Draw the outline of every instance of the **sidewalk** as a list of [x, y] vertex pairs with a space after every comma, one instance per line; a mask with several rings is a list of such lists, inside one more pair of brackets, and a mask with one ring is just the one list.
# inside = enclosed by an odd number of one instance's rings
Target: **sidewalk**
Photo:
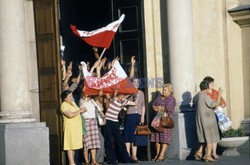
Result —
[[[237, 149], [239, 151], [240, 155], [240, 156], [233, 157], [221, 156], [219, 154], [220, 158], [217, 162], [212, 162], [206, 163], [202, 161], [192, 160], [172, 160], [168, 159], [162, 162], [146, 161], [138, 163], [138, 165], [140, 164], [147, 165], [203, 165], [207, 164], [214, 165], [248, 165], [250, 164], [249, 145], [249, 139], [248, 142], [247, 142]], [[127, 165], [129, 164], [125, 164], [123, 165]], [[122, 165], [121, 163], [118, 164]]]

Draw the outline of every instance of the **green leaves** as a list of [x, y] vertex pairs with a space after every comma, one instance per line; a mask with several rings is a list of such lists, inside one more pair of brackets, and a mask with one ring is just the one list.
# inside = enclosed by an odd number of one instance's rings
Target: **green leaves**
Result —
[[244, 131], [243, 133], [243, 129], [239, 128], [240, 129], [232, 129], [232, 128], [224, 132], [222, 132], [222, 136], [223, 138], [232, 137], [240, 137], [245, 136]]

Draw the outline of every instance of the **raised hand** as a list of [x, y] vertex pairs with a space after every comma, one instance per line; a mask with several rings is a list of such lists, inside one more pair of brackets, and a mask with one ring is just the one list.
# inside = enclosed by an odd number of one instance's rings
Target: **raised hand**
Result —
[[111, 97], [109, 93], [106, 93], [106, 98], [108, 99], [112, 98]]
[[72, 75], [72, 71], [71, 70], [67, 70], [66, 75], [66, 77], [71, 77]]
[[96, 47], [91, 48], [93, 49], [94, 53], [98, 53], [98, 48]]
[[131, 65], [134, 66], [136, 62], [135, 57], [136, 56], [132, 56], [131, 59]]
[[117, 57], [112, 61], [112, 67], [116, 61], [120, 61], [118, 60], [121, 58]]
[[223, 92], [222, 88], [220, 87], [218, 90], [219, 94], [222, 94]]
[[72, 70], [72, 68], [73, 62], [69, 62], [69, 67], [68, 65], [67, 70]]

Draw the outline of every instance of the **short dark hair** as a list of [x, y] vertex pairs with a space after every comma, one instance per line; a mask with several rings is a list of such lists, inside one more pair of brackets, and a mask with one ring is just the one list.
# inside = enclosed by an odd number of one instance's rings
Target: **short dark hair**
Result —
[[209, 83], [214, 82], [214, 79], [210, 76], [206, 76], [203, 80], [203, 81], [207, 81]]
[[201, 91], [209, 88], [209, 82], [207, 81], [202, 81], [199, 86]]
[[73, 93], [69, 90], [66, 90], [61, 93], [61, 97], [62, 101], [64, 101], [70, 93]]

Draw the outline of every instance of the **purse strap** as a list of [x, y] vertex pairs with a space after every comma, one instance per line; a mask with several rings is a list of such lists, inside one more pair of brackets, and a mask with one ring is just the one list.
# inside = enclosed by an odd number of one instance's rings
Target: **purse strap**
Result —
[[91, 101], [95, 108], [95, 112], [98, 113], [100, 113], [95, 102], [94, 102], [92, 98]]

